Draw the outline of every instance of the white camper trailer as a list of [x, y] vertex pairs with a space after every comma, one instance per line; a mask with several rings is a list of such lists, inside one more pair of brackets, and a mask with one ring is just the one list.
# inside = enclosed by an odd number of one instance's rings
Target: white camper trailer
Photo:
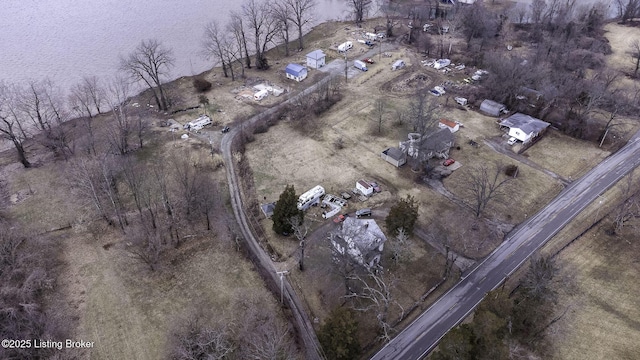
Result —
[[268, 90], [267, 89], [263, 89], [254, 94], [254, 99], [255, 101], [259, 101], [265, 98], [268, 94]]
[[353, 45], [351, 41], [346, 41], [348, 42], [343, 43], [338, 46], [338, 51], [341, 52], [345, 52], [349, 50], [353, 47]]
[[210, 125], [212, 122], [209, 116], [205, 115], [202, 115], [195, 120], [191, 121], [184, 125], [184, 129], [196, 131], [200, 130], [205, 126]]
[[368, 32], [366, 33], [365, 33], [364, 37], [369, 40], [374, 41], [378, 40], [378, 35], [374, 33], [370, 33]]
[[325, 194], [325, 190], [322, 186], [318, 185], [313, 188], [300, 196], [297, 204], [297, 208], [302, 211], [306, 210], [311, 206], [319, 204], [321, 197]]

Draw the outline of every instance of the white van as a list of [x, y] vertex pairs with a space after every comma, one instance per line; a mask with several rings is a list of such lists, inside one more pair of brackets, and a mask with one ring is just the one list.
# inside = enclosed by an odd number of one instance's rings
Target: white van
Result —
[[397, 60], [392, 66], [392, 70], [396, 70], [401, 69], [405, 67], [405, 63], [404, 60]]
[[351, 41], [346, 41], [348, 42], [343, 43], [338, 46], [338, 51], [341, 52], [345, 52], [349, 50], [353, 47], [353, 45]]
[[368, 69], [366, 63], [360, 60], [355, 60], [354, 63], [354, 67], [360, 70], [365, 72], [369, 70]]

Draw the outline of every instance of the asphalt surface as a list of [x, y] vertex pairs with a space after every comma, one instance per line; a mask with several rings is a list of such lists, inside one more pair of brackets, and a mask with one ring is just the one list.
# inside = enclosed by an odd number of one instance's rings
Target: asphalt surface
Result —
[[562, 192], [541, 211], [524, 222], [508, 236], [506, 240], [481, 263], [413, 322], [372, 357], [373, 360], [420, 359], [433, 350], [445, 334], [464, 319], [482, 300], [487, 293], [496, 288], [510, 275], [515, 271], [535, 252], [600, 195], [640, 164], [640, 131], [620, 150], [606, 159], [581, 178], [568, 185]]

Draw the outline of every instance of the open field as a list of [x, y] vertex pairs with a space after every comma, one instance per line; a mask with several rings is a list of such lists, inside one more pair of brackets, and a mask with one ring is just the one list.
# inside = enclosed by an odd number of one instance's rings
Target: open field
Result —
[[640, 354], [640, 289], [637, 285], [640, 274], [640, 263], [637, 256], [640, 250], [637, 234], [638, 221], [616, 237], [605, 234], [604, 228], [612, 219], [606, 217], [601, 226], [595, 228], [586, 233], [558, 256], [558, 261], [562, 265], [565, 276], [571, 276], [575, 284], [572, 292], [568, 293], [560, 291], [561, 295], [558, 306], [563, 312], [566, 307], [570, 309], [564, 318], [554, 325], [549, 332], [554, 342], [554, 359], [637, 359]]
[[[73, 339], [95, 342], [95, 347], [84, 353], [83, 358], [106, 359], [157, 359], [166, 357], [169, 346], [169, 333], [177, 323], [198, 309], [207, 309], [216, 320], [242, 318], [246, 310], [258, 304], [275, 314], [279, 313], [276, 299], [266, 289], [262, 280], [250, 262], [238, 251], [228, 228], [229, 220], [225, 202], [220, 200], [213, 225], [215, 232], [203, 232], [194, 228], [193, 236], [179, 248], [167, 253], [159, 270], [154, 273], [124, 249], [128, 237], [118, 230], [94, 219], [90, 203], [79, 200], [70, 186], [70, 163], [53, 163], [24, 170], [20, 164], [5, 164], [2, 169], [2, 178], [7, 179], [10, 198], [9, 214], [18, 220], [27, 233], [43, 233], [53, 231], [64, 250], [60, 259], [59, 276], [54, 293], [48, 296], [50, 312], [66, 319]], [[154, 158], [165, 158], [189, 150], [198, 164], [206, 167], [210, 157], [207, 147], [192, 139], [187, 141], [173, 140], [169, 135], [157, 133], [154, 137], [158, 145], [145, 148], [133, 156]], [[213, 175], [219, 181], [225, 181], [224, 172], [220, 170]], [[226, 190], [221, 186], [222, 199]]]

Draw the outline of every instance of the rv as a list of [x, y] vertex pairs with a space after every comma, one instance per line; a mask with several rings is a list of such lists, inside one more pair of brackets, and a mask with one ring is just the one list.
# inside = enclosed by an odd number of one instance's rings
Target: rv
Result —
[[378, 39], [378, 35], [374, 33], [371, 33], [367, 32], [364, 37], [369, 40], [370, 40], [374, 41]]
[[341, 52], [345, 52], [349, 50], [353, 47], [353, 45], [351, 41], [346, 41], [348, 42], [343, 43], [338, 46], [338, 51]]
[[354, 63], [354, 67], [362, 71], [368, 71], [367, 64], [360, 60], [355, 60]]
[[392, 70], [397, 70], [405, 67], [405, 63], [404, 60], [397, 60], [392, 66]]
[[322, 186], [318, 185], [301, 195], [298, 200], [297, 206], [298, 210], [302, 211], [306, 210], [311, 206], [319, 204], [321, 197], [325, 194], [325, 190]]
[[263, 89], [254, 94], [254, 99], [255, 101], [259, 101], [265, 98], [268, 94], [268, 90], [264, 89]]
[[190, 130], [197, 131], [201, 129], [205, 126], [211, 124], [212, 122], [209, 116], [205, 115], [201, 115], [200, 117], [184, 125], [184, 129]]

